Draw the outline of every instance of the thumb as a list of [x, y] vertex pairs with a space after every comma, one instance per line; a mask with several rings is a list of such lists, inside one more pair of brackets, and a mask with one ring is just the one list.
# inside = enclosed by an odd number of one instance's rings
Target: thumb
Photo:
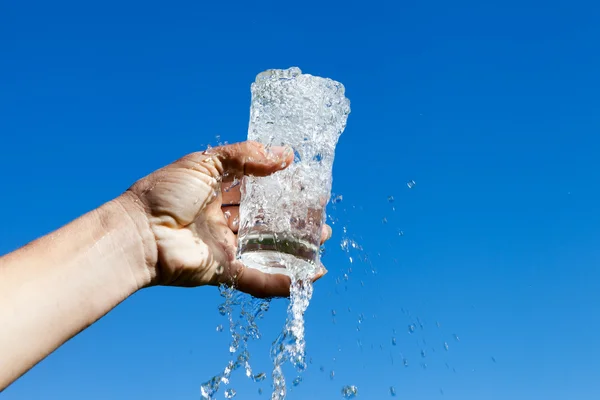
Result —
[[293, 150], [289, 147], [284, 147], [274, 146], [267, 149], [264, 145], [253, 141], [246, 141], [229, 145], [217, 147], [210, 150], [221, 162], [224, 171], [238, 176], [243, 175], [266, 176], [285, 168], [293, 162]]

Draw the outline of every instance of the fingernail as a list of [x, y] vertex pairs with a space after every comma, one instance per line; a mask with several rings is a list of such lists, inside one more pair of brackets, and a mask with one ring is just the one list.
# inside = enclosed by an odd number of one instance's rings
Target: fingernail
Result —
[[329, 240], [331, 238], [332, 234], [332, 230], [331, 226], [327, 225], [325, 225], [326, 227], [326, 240]]
[[272, 146], [270, 149], [272, 154], [278, 158], [281, 159], [287, 159], [293, 150], [288, 146]]

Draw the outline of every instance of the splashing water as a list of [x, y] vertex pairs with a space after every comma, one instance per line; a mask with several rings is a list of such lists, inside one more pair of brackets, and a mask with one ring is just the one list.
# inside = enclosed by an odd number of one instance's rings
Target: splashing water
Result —
[[[219, 306], [218, 310], [221, 315], [227, 315], [229, 322], [229, 329], [232, 336], [229, 349], [230, 354], [232, 358], [227, 364], [223, 372], [215, 376], [201, 386], [201, 399], [213, 399], [222, 384], [227, 385], [229, 384], [231, 374], [236, 370], [243, 366], [247, 377], [256, 381], [261, 380], [261, 374], [253, 375], [250, 363], [250, 355], [248, 351], [248, 341], [261, 338], [256, 321], [262, 318], [269, 307], [269, 300], [258, 299], [238, 291], [234, 288], [230, 288], [223, 285], [219, 288], [221, 296], [225, 298], [225, 302]], [[237, 392], [229, 388], [225, 393], [226, 398], [233, 398]], [[236, 306], [240, 306], [240, 312], [238, 320], [235, 320], [233, 310]]]
[[[247, 378], [258, 384], [268, 378], [269, 373], [252, 371], [248, 345], [252, 340], [260, 338], [257, 323], [269, 308], [270, 301], [257, 299], [229, 288], [221, 288], [221, 293], [225, 300], [219, 307], [219, 313], [229, 319], [229, 330], [231, 334], [230, 353], [231, 358], [222, 372], [201, 386], [202, 399], [213, 399], [226, 397], [236, 392], [230, 385], [232, 373], [237, 370], [244, 371]], [[270, 400], [284, 400], [291, 390], [302, 383], [302, 374], [306, 369], [304, 314], [313, 295], [313, 285], [296, 280], [292, 284], [286, 320], [283, 329], [272, 344], [270, 351], [272, 370], [270, 376], [272, 380]], [[410, 319], [405, 325], [395, 326], [390, 337], [387, 333], [380, 343], [368, 343], [368, 337], [362, 336], [357, 337], [357, 348], [362, 352], [376, 349], [385, 353], [389, 350], [391, 363], [401, 368], [417, 368], [427, 372], [429, 362], [433, 367], [441, 356], [450, 357], [448, 350], [450, 339], [459, 343], [459, 336], [450, 332], [442, 333], [440, 322], [431, 321], [438, 335], [444, 335], [427, 343], [423, 335], [433, 333], [424, 328], [430, 323], [420, 319], [405, 308], [400, 308], [398, 312]], [[334, 217], [327, 215], [330, 224], [338, 224], [336, 232], [341, 233], [341, 238], [333, 249], [342, 252], [347, 264], [336, 266], [335, 294], [348, 295], [343, 292], [356, 288], [360, 289], [371, 284], [370, 276], [376, 279], [377, 271], [358, 240], [363, 241], [361, 236], [355, 239], [348, 228], [350, 220], [342, 221], [339, 214]], [[343, 303], [323, 310], [333, 322], [345, 327], [349, 323], [356, 327], [357, 336], [372, 330], [377, 317], [369, 311]], [[333, 365], [322, 364], [322, 360], [317, 360], [321, 377], [337, 387], [336, 391], [338, 397], [341, 389], [343, 398], [352, 399], [358, 396], [358, 388], [353, 385], [342, 386], [335, 383], [341, 379], [343, 372]], [[338, 194], [333, 196], [330, 201], [332, 208], [345, 213], [347, 209], [355, 209], [352, 205], [346, 206], [348, 200]], [[391, 235], [403, 236], [403, 232], [394, 226], [393, 215], [388, 214]], [[382, 388], [389, 391], [388, 396], [397, 397], [396, 387], [390, 385], [397, 382], [390, 382]], [[284, 370], [288, 364], [298, 373], [286, 378]], [[404, 347], [416, 340], [420, 344], [412, 352]], [[261, 385], [255, 389], [260, 395], [265, 388]], [[446, 369], [456, 372], [447, 362]], [[386, 201], [395, 203], [391, 195]], [[225, 392], [216, 398], [218, 391]], [[376, 218], [372, 223], [380, 223]], [[342, 351], [338, 345], [337, 351]]]
[[299, 373], [303, 372], [306, 368], [304, 329], [304, 314], [308, 306], [313, 293], [312, 281], [299, 281], [293, 278], [290, 290], [290, 303], [288, 309], [288, 316], [283, 330], [271, 347], [271, 356], [274, 366], [272, 374], [273, 382], [273, 387], [272, 400], [283, 400], [286, 396], [286, 383], [282, 368], [285, 363], [289, 361]]
[[355, 398], [358, 394], [358, 389], [356, 386], [352, 385], [347, 385], [349, 386], [344, 386], [342, 389], [342, 393], [343, 397], [347, 399], [351, 399]]
[[[223, 372], [215, 376], [201, 386], [201, 399], [212, 400], [222, 385], [229, 385], [231, 374], [240, 367], [244, 367], [246, 376], [254, 382], [260, 382], [266, 379], [266, 375], [263, 371], [254, 375], [250, 363], [250, 355], [248, 349], [248, 341], [261, 338], [256, 321], [263, 317], [265, 312], [269, 309], [269, 300], [259, 299], [222, 285], [220, 291], [226, 302], [219, 306], [219, 313], [228, 317], [232, 337], [229, 350], [232, 358], [228, 363]], [[283, 367], [286, 362], [291, 363], [300, 374], [307, 368], [305, 350], [304, 327], [304, 314], [309, 304], [313, 291], [313, 287], [311, 281], [301, 281], [293, 279], [290, 289], [290, 301], [287, 312], [287, 317], [283, 330], [272, 344], [271, 351], [271, 357], [273, 364], [272, 378], [273, 382], [272, 400], [282, 400], [286, 398], [287, 389], [286, 382], [283, 372]], [[236, 394], [235, 390], [228, 388], [225, 392], [225, 398], [233, 398]], [[236, 306], [240, 308], [239, 318], [235, 320], [233, 311]], [[302, 381], [302, 377], [297, 377], [292, 383], [295, 387]]]

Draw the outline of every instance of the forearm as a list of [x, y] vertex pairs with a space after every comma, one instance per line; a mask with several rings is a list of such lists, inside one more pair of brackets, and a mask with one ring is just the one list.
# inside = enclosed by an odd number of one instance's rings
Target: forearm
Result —
[[152, 238], [144, 238], [139, 225], [144, 218], [135, 218], [135, 206], [121, 201], [112, 201], [57, 230], [0, 259], [0, 391], [66, 341], [100, 318], [130, 295], [150, 282], [147, 264], [148, 253], [144, 243]]

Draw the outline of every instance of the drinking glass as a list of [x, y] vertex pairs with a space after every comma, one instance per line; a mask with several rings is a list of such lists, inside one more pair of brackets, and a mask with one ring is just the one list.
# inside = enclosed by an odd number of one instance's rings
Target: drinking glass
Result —
[[326, 214], [325, 209], [331, 193], [333, 163], [336, 144], [345, 127], [350, 110], [350, 102], [345, 96], [345, 87], [340, 83], [329, 79], [302, 73], [299, 68], [294, 67], [284, 70], [268, 70], [259, 74], [251, 87], [251, 103], [248, 139], [264, 144], [268, 150], [270, 146], [288, 146], [294, 151], [294, 162], [286, 168], [266, 177], [245, 177], [241, 183], [240, 226], [238, 237], [238, 257], [247, 267], [255, 268], [267, 273], [278, 273], [301, 279], [310, 278], [316, 274], [320, 266], [320, 238]]

